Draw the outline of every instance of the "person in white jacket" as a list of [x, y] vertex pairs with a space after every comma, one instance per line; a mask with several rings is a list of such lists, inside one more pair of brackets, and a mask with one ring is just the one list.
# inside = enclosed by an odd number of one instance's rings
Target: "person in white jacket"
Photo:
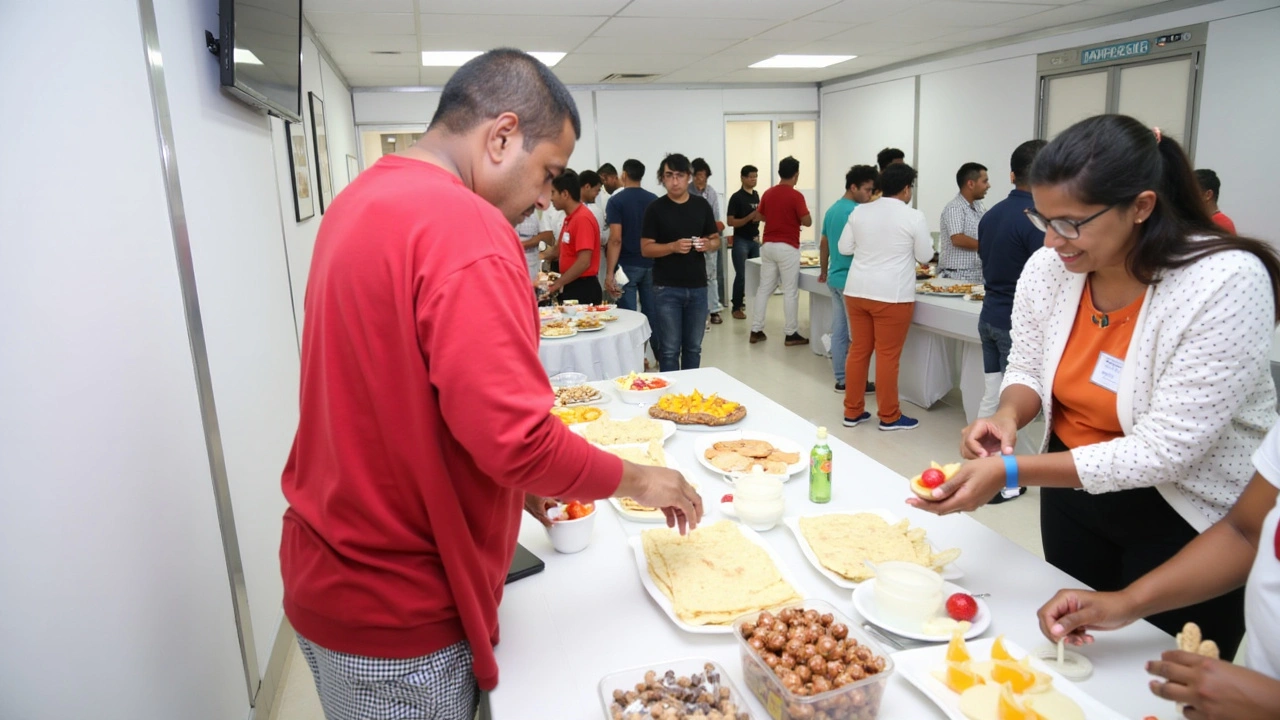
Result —
[[[907, 501], [939, 514], [977, 508], [1003, 488], [1041, 485], [1041, 532], [1047, 561], [1099, 591], [1117, 591], [1173, 556], [1232, 507], [1253, 474], [1248, 460], [1276, 419], [1276, 393], [1268, 361], [1280, 283], [1280, 257], [1264, 242], [1225, 235], [1206, 215], [1192, 168], [1178, 143], [1126, 116], [1102, 115], [1076, 123], [1040, 152], [1030, 173], [1035, 209], [1026, 211], [1032, 223], [1046, 232], [1045, 247], [1031, 257], [1016, 287], [1012, 322], [1012, 347], [998, 411], [964, 429], [961, 451], [970, 461], [933, 493], [933, 500]], [[1243, 592], [1237, 590], [1213, 600], [1146, 618], [1172, 635], [1193, 620], [1232, 657], [1244, 631]], [[1040, 455], [1015, 457], [1016, 433], [1043, 412], [1047, 430]]]

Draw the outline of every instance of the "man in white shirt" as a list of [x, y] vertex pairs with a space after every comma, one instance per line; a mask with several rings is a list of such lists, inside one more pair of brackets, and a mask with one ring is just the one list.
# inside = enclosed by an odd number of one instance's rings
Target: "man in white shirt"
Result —
[[540, 211], [539, 218], [539, 231], [534, 239], [542, 249], [540, 259], [547, 262], [551, 271], [559, 272], [557, 240], [565, 220], [566, 214], [552, 206]]
[[[711, 172], [710, 167], [702, 157], [692, 160], [693, 178], [688, 190], [691, 195], [702, 197], [711, 205], [719, 233], [724, 231], [724, 224], [721, 218], [718, 193], [708, 182]], [[705, 254], [708, 283], [708, 296], [709, 324], [722, 324], [720, 312], [724, 309], [720, 295], [718, 251]]]
[[990, 187], [987, 168], [981, 164], [970, 162], [961, 166], [956, 176], [959, 192], [943, 209], [940, 225], [939, 277], [971, 283], [981, 283], [983, 278], [981, 261], [978, 252], [978, 227], [985, 210], [981, 202]]
[[880, 175], [881, 199], [860, 205], [851, 214], [838, 242], [839, 252], [853, 256], [844, 289], [852, 345], [846, 363], [845, 415], [843, 425], [852, 427], [872, 419], [865, 409], [865, 397], [871, 354], [876, 356], [876, 387], [880, 431], [913, 430], [919, 423], [901, 413], [898, 396], [899, 361], [912, 318], [915, 294], [915, 264], [929, 260], [933, 252], [932, 239], [923, 213], [909, 206], [917, 171], [903, 163], [891, 165]]
[[536, 281], [541, 263], [539, 247], [540, 218], [535, 214], [531, 214], [514, 227], [525, 251], [526, 259], [532, 281]]

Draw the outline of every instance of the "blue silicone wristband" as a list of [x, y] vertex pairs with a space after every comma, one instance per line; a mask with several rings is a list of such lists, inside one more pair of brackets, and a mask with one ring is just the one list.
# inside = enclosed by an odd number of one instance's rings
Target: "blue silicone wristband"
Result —
[[1019, 488], [1019, 476], [1016, 456], [1012, 455], [1002, 455], [1003, 460], [1006, 472], [1006, 478], [1005, 489], [1012, 490]]

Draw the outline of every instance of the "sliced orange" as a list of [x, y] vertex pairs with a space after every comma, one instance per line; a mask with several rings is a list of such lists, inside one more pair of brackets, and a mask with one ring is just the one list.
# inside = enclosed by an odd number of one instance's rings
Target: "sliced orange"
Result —
[[1045, 720], [1044, 716], [1023, 704], [1015, 695], [1008, 684], [1005, 684], [1000, 693], [997, 706], [997, 720]]
[[946, 660], [950, 662], [965, 662], [970, 661], [971, 657], [968, 651], [963, 637], [963, 633], [957, 629], [953, 634], [946, 653]]
[[1023, 693], [1033, 686], [1036, 681], [1035, 673], [1019, 663], [1009, 660], [996, 660], [991, 673], [992, 678], [996, 683], [1007, 684], [1014, 693]]
[[961, 693], [973, 686], [986, 683], [982, 676], [970, 669], [968, 663], [948, 662], [946, 674], [946, 685], [956, 693]]
[[993, 643], [990, 654], [991, 660], [1015, 660], [1004, 646], [1003, 639], [1003, 635], [999, 635]]

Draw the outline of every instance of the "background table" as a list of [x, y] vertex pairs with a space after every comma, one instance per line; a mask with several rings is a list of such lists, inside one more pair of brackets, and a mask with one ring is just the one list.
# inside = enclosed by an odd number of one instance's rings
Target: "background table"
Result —
[[[687, 657], [707, 657], [722, 664], [735, 684], [746, 693], [738, 647], [731, 635], [697, 635], [679, 631], [642, 588], [637, 563], [626, 539], [658, 526], [621, 519], [607, 502], [600, 502], [591, 546], [576, 555], [560, 555], [553, 550], [544, 529], [526, 515], [519, 541], [546, 561], [546, 571], [508, 585], [500, 609], [501, 641], [496, 650], [502, 678], [489, 700], [494, 720], [531, 720], [545, 718], [594, 719], [604, 717], [597, 690], [598, 679], [613, 671]], [[1047, 644], [1038, 628], [1035, 612], [1057, 589], [1081, 584], [965, 514], [939, 517], [906, 506], [907, 481], [844, 442], [830, 438], [834, 459], [832, 502], [821, 506], [807, 502], [807, 476], [799, 474], [784, 486], [788, 515], [885, 508], [925, 529], [938, 548], [960, 547], [964, 552], [955, 565], [965, 574], [956, 582], [971, 592], [989, 592], [993, 622], [985, 637], [1003, 633], [1028, 650]], [[1149, 694], [1144, 664], [1174, 646], [1173, 639], [1143, 621], [1122, 630], [1102, 634], [1096, 643], [1080, 650], [1094, 662], [1095, 673], [1078, 686], [1123, 715], [1135, 719], [1150, 715], [1173, 720], [1174, 706]], [[810, 446], [816, 437], [814, 426], [716, 368], [669, 373], [684, 393], [696, 388], [742, 402], [749, 410], [741, 428], [771, 432]], [[776, 551], [806, 597], [829, 601], [855, 619], [850, 592], [834, 585], [808, 563], [790, 531], [781, 525], [761, 535]], [[704, 524], [721, 520], [717, 499], [733, 489], [722, 478], [705, 470], [693, 456], [694, 442], [705, 433], [680, 430], [666, 444], [666, 451], [699, 488], [708, 512]], [[897, 673], [889, 682], [879, 717], [888, 720], [942, 720], [946, 715]], [[614, 418], [628, 418], [644, 409], [620, 403], [606, 382], [596, 385], [613, 400], [605, 406]], [[753, 697], [747, 701], [756, 720], [770, 717]], [[935, 459], [951, 460], [955, 448], [949, 447]], [[922, 465], [931, 455], [922, 449]]]
[[958, 377], [967, 420], [971, 422], [976, 418], [985, 389], [983, 359], [977, 327], [982, 304], [959, 297], [942, 297], [916, 294], [912, 322], [900, 361], [899, 394], [901, 398], [922, 407], [929, 408], [949, 392]]
[[540, 339], [539, 356], [549, 375], [572, 371], [585, 373], [590, 380], [606, 380], [634, 372], [643, 372], [644, 344], [650, 337], [651, 331], [647, 318], [640, 312], [616, 309], [612, 311], [620, 319], [605, 324], [605, 328], [599, 331], [581, 332], [574, 336], [562, 339]]

